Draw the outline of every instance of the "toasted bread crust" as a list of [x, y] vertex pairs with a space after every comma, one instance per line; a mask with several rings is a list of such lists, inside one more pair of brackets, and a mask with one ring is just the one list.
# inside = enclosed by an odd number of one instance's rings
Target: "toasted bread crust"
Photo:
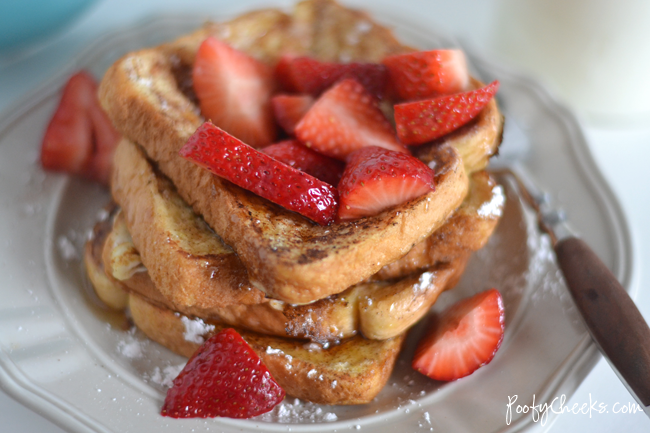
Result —
[[[322, 349], [311, 346], [304, 340], [289, 339], [262, 335], [243, 330], [237, 330], [258, 355], [279, 384], [288, 394], [308, 401], [324, 404], [363, 404], [373, 399], [383, 387], [388, 379], [400, 350], [405, 334], [391, 339], [379, 341], [366, 339], [358, 336], [326, 349]], [[184, 336], [185, 330], [182, 316], [166, 309], [155, 306], [139, 296], [131, 294], [129, 298], [129, 306], [134, 323], [150, 338], [177, 353], [187, 357], [191, 356], [200, 344], [186, 340]], [[214, 328], [204, 334], [204, 339], [222, 329], [223, 325], [211, 324]], [[312, 371], [319, 372], [315, 376]]]
[[[436, 146], [422, 158], [426, 163], [437, 160], [439, 167], [448, 167], [437, 174], [437, 187], [434, 192], [376, 216], [353, 222], [322, 227], [239, 188], [213, 175], [178, 156], [177, 152], [202, 122], [196, 106], [180, 90], [173, 71], [180, 58], [190, 57], [189, 36], [184, 43], [140, 51], [127, 55], [108, 70], [100, 87], [101, 102], [115, 125], [126, 137], [142, 145], [147, 154], [174, 183], [180, 194], [235, 251], [246, 266], [251, 283], [271, 297], [293, 303], [307, 303], [340, 292], [377, 272], [381, 267], [401, 257], [415, 244], [428, 236], [441, 225], [466, 195], [468, 180], [459, 158], [451, 145]], [[383, 41], [379, 44], [363, 35], [362, 42], [349, 52], [353, 60], [377, 60], [398, 48]], [[334, 2], [305, 2], [303, 13], [313, 17], [326, 11], [328, 20], [342, 19], [335, 13], [327, 12]], [[340, 43], [332, 52], [341, 50], [342, 41], [326, 30], [313, 33], [326, 36]], [[307, 51], [316, 57], [329, 56], [327, 48], [319, 47]], [[301, 21], [296, 17], [293, 26], [314, 25], [318, 21]], [[310, 46], [319, 46], [321, 41], [313, 39]], [[276, 41], [280, 46], [285, 39], [278, 36]]]
[[[325, 349], [304, 340], [273, 337], [239, 329], [237, 330], [258, 354], [273, 376], [288, 394], [311, 402], [323, 404], [361, 404], [369, 402], [381, 391], [389, 377], [405, 337], [404, 333], [393, 338], [381, 341], [369, 340], [357, 336]], [[186, 328], [184, 322], [192, 320], [140, 296], [125, 291], [119, 281], [107, 278], [101, 289], [110, 298], [123, 297], [127, 300], [131, 316], [136, 326], [150, 338], [176, 353], [189, 358], [201, 344], [185, 338]], [[86, 261], [86, 268], [89, 274], [102, 274], [95, 256]], [[225, 326], [216, 323], [207, 323], [208, 331], [202, 337], [207, 338]]]
[[[486, 242], [497, 223], [503, 197], [493, 179], [484, 172], [473, 174], [472, 191], [451, 218], [434, 234], [418, 244], [403, 258], [380, 269], [378, 280], [392, 280], [357, 285], [337, 295], [300, 307], [259, 298], [256, 302], [223, 302], [223, 296], [218, 296], [225, 287], [227, 294], [246, 289], [246, 295], [258, 291], [227, 276], [245, 274], [243, 265], [232, 252], [191, 210], [174, 191], [172, 186], [151, 167], [138, 147], [129, 143], [121, 143], [116, 152], [117, 169], [113, 179], [114, 197], [126, 210], [118, 218], [104, 250], [104, 264], [111, 275], [123, 281], [128, 288], [157, 304], [181, 313], [214, 320], [272, 335], [289, 336], [324, 341], [346, 338], [361, 331], [366, 337], [380, 339], [392, 337], [415, 323], [435, 301], [440, 292], [453, 286], [449, 282], [462, 272], [467, 256]], [[142, 264], [155, 266], [156, 272], [151, 272], [151, 281], [138, 273], [129, 278], [120, 278], [121, 268], [135, 269]], [[129, 225], [128, 230], [117, 223], [124, 214], [137, 216]], [[493, 207], [489, 214], [479, 215], [482, 207]], [[129, 231], [136, 233], [130, 245]], [[426, 277], [429, 283], [422, 285], [421, 279]]]
[[[307, 305], [297, 306], [266, 299], [259, 303], [204, 307], [196, 305], [178, 305], [164, 296], [146, 272], [137, 272], [122, 281], [121, 287], [144, 298], [155, 305], [191, 316], [198, 317], [270, 335], [308, 339], [323, 343], [340, 340], [361, 333], [369, 339], [384, 339], [391, 338], [408, 329], [424, 315], [442, 292], [455, 286], [466, 265], [469, 253], [458, 255], [451, 263], [442, 263], [398, 280], [368, 282], [357, 285], [341, 293]], [[111, 233], [106, 237], [102, 255], [94, 257], [95, 264], [87, 263], [88, 274], [98, 273], [92, 268], [102, 269], [102, 259], [110, 281], [115, 281], [115, 262], [109, 259], [115, 255], [116, 243], [114, 238], [124, 238], [119, 232], [126, 232], [123, 215], [119, 213], [116, 217]], [[94, 245], [93, 251], [100, 251], [97, 245], [105, 239], [97, 237], [88, 242]], [[140, 263], [136, 251], [135, 255], [127, 254], [130, 263]], [[121, 250], [127, 243], [123, 241], [116, 247]], [[98, 226], [109, 225], [109, 221], [99, 222]], [[130, 250], [135, 250], [132, 244]]]
[[[119, 145], [116, 154], [116, 170], [113, 177], [114, 197], [128, 216], [129, 231], [135, 234], [135, 251], [140, 253], [142, 262], [147, 269], [152, 269], [151, 276], [157, 288], [175, 305], [201, 308], [222, 307], [233, 304], [248, 304], [259, 303], [265, 295], [249, 284], [244, 266], [238, 258], [177, 195], [171, 183], [154, 170], [137, 146], [126, 143]], [[473, 174], [472, 191], [459, 208], [436, 233], [418, 244], [404, 257], [383, 267], [372, 280], [399, 278], [432, 266], [440, 262], [449, 262], [465, 252], [479, 249], [490, 236], [498, 219], [497, 215], [479, 216], [478, 207], [497, 199], [494, 182], [487, 174]], [[106, 264], [118, 259], [124, 260], [125, 253], [120, 252], [117, 258], [105, 257]], [[114, 277], [121, 279], [117, 272], [125, 266], [113, 264]]]
[[[85, 243], [83, 256], [84, 266], [88, 278], [100, 300], [110, 308], [116, 310], [124, 310], [128, 304], [128, 293], [115, 283], [110, 273], [105, 269], [102, 258], [103, 250], [105, 242], [112, 232], [109, 220], [101, 221], [94, 226], [91, 239]], [[115, 206], [109, 206], [108, 209], [111, 216], [116, 210]]]
[[[166, 206], [165, 201], [182, 202], [173, 191], [173, 187], [163, 176], [156, 176], [151, 166], [136, 146], [122, 141], [115, 152], [112, 188], [114, 200], [122, 206], [133, 239], [143, 263], [162, 294], [173, 303], [201, 308], [212, 305], [252, 304], [261, 302], [265, 296], [262, 292], [252, 287], [248, 281], [246, 270], [232, 250], [216, 236], [199, 236], [195, 233], [211, 231], [204, 221], [182, 203], [175, 206]], [[174, 228], [182, 225], [182, 230]]]
[[402, 258], [385, 266], [370, 278], [373, 280], [383, 280], [400, 277], [428, 267], [435, 263], [450, 262], [463, 255], [481, 249], [487, 242], [494, 231], [500, 218], [504, 205], [505, 197], [502, 187], [485, 171], [475, 172], [471, 177], [470, 191], [463, 203], [445, 223], [429, 237], [417, 244]]

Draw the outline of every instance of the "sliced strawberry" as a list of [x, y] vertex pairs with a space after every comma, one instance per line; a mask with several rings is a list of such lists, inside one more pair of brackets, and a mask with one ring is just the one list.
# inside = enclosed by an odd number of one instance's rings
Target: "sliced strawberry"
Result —
[[454, 380], [467, 376], [480, 367], [487, 364], [493, 359], [503, 340], [505, 324], [505, 315], [502, 297], [496, 289], [490, 289], [463, 300], [454, 305], [443, 313], [440, 317], [433, 321], [432, 327], [419, 343], [416, 350], [412, 364], [413, 368], [435, 380], [446, 381]]
[[469, 73], [464, 53], [460, 50], [434, 50], [430, 51], [418, 52], [388, 56], [381, 62], [387, 66], [390, 79], [391, 90], [400, 98], [407, 101], [428, 98], [444, 94], [456, 93], [466, 90], [469, 84]]
[[96, 103], [91, 106], [89, 110], [89, 114], [93, 125], [93, 136], [95, 140], [94, 147], [94, 153], [90, 164], [86, 169], [86, 177], [96, 180], [104, 184], [108, 184], [113, 162], [113, 153], [120, 139], [120, 135], [114, 127], [112, 123], [100, 105], [98, 99], [94, 98]]
[[183, 157], [245, 189], [288, 209], [296, 212], [322, 225], [327, 225], [333, 221], [338, 208], [338, 193], [334, 187], [275, 159], [249, 146], [210, 123], [206, 121], [191, 137], [179, 153]]
[[259, 147], [270, 144], [275, 138], [276, 133], [270, 100], [274, 86], [272, 70], [264, 64], [242, 52], [236, 50], [225, 43], [209, 36], [201, 45], [198, 50], [192, 72], [194, 90], [199, 100], [201, 111], [204, 117], [231, 134], [254, 147]]
[[350, 154], [346, 167], [338, 186], [340, 197], [340, 203], [338, 219], [342, 221], [358, 219], [362, 217], [375, 215], [389, 208], [421, 196], [433, 190], [435, 186], [434, 171], [416, 158], [401, 152], [397, 152], [374, 146], [368, 146], [360, 149]]
[[296, 86], [293, 81], [293, 77], [290, 72], [291, 64], [292, 60], [298, 56], [291, 55], [283, 55], [278, 62], [275, 67], [274, 72], [274, 76], [279, 88], [284, 91], [289, 92], [296, 92]]
[[276, 382], [258, 356], [235, 330], [229, 328], [222, 331], [208, 339], [189, 360], [183, 370], [173, 381], [173, 385], [168, 391], [160, 415], [176, 418], [203, 418], [212, 417], [249, 418], [268, 412], [284, 398], [285, 392]]
[[499, 86], [499, 82], [495, 81], [482, 88], [458, 94], [443, 96], [434, 99], [398, 104], [394, 106], [395, 119], [398, 137], [402, 143], [409, 145], [416, 145], [431, 141], [459, 128], [477, 116], [481, 111], [495, 95]]
[[107, 184], [111, 166], [113, 151], [119, 139], [119, 135], [100, 106], [97, 97], [97, 83], [87, 72], [81, 71], [70, 77], [63, 90], [63, 94], [58, 106], [45, 132], [41, 149], [41, 164], [45, 169], [65, 172], [78, 175]]
[[288, 134], [293, 135], [295, 130], [295, 127], [313, 104], [314, 102], [314, 98], [308, 95], [287, 95], [283, 94], [274, 96], [271, 101], [275, 118], [278, 123]]
[[286, 164], [334, 186], [337, 186], [343, 172], [345, 165], [342, 161], [328, 157], [304, 146], [297, 140], [286, 140], [259, 150]]
[[343, 63], [323, 62], [307, 57], [283, 57], [276, 68], [277, 79], [285, 86], [286, 90], [318, 96], [337, 82], [343, 79], [350, 78], [355, 80], [365, 87], [368, 92], [379, 98], [383, 96], [388, 80], [387, 67], [381, 64], [365, 63]]
[[296, 137], [308, 147], [312, 147], [320, 153], [340, 159], [344, 159], [353, 151], [362, 147], [373, 145], [401, 152], [409, 152], [406, 148], [397, 141], [394, 130], [377, 105], [377, 101], [374, 97], [364, 90], [363, 86], [351, 79], [346, 79], [336, 84], [319, 98], [295, 128]]

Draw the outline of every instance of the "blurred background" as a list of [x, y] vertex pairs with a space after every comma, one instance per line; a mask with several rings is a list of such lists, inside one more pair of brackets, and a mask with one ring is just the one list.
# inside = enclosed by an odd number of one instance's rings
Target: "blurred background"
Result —
[[[394, 1], [378, 0], [373, 3], [373, 8], [391, 10], [391, 14], [406, 19], [415, 19], [454, 35], [470, 48], [512, 65], [534, 76], [590, 123], [625, 126], [650, 124], [650, 81], [647, 77], [650, 66], [650, 0], [460, 0], [456, 1], [430, 0], [401, 1], [396, 9]], [[157, 2], [114, 0], [3, 0], [0, 4], [0, 69], [10, 81], [18, 77], [12, 75], [12, 67], [24, 60], [46, 66], [32, 75], [39, 81], [62, 67], [72, 54], [100, 35], [118, 26], [124, 26], [156, 13], [168, 12], [181, 13], [205, 10], [206, 16], [231, 14], [243, 9], [242, 2], [183, 0], [161, 0]], [[246, 8], [279, 5], [289, 6], [292, 2], [279, 0], [245, 2]], [[2, 101], [10, 101], [19, 92], [6, 82], [0, 82]], [[49, 54], [48, 46], [59, 48], [56, 59]], [[363, 6], [366, 1], [350, 0], [346, 4]]]

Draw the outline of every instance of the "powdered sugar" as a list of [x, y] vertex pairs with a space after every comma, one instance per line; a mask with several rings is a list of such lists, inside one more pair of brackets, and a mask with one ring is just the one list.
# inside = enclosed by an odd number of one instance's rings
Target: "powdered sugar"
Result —
[[143, 357], [144, 350], [143, 345], [144, 343], [137, 334], [136, 336], [137, 330], [134, 326], [124, 334], [124, 338], [117, 342], [117, 349], [120, 354], [129, 359], [138, 359]]
[[169, 388], [173, 385], [173, 380], [178, 376], [185, 366], [185, 363], [180, 365], [173, 365], [167, 366], [162, 369], [159, 367], [155, 367], [152, 374], [148, 376], [145, 373], [145, 380], [148, 380], [156, 384]]
[[67, 237], [62, 235], [57, 240], [57, 245], [61, 254], [66, 261], [74, 260], [79, 258], [79, 254], [76, 248], [71, 240]]
[[181, 320], [185, 328], [184, 334], [183, 335], [186, 341], [187, 341], [199, 344], [203, 344], [205, 340], [204, 336], [210, 332], [214, 331], [215, 327], [214, 325], [207, 324], [199, 318], [191, 319], [186, 316], [181, 315]]
[[333, 422], [338, 420], [338, 416], [334, 413], [325, 410], [319, 405], [302, 401], [298, 399], [293, 399], [293, 402], [287, 398], [270, 412], [260, 416], [259, 419], [270, 422], [289, 423], [310, 423]]
[[427, 290], [428, 288], [431, 284], [434, 278], [435, 274], [434, 272], [425, 272], [421, 274], [419, 278], [418, 283], [413, 286], [413, 291], [417, 292]]
[[478, 215], [482, 217], [493, 218], [500, 217], [502, 214], [505, 201], [505, 195], [503, 187], [500, 185], [496, 185], [492, 190], [492, 199], [482, 204], [478, 211]]

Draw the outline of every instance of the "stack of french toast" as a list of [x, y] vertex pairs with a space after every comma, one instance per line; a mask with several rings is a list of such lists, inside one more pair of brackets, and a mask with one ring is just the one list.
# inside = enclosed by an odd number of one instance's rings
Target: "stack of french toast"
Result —
[[[387, 382], [408, 330], [425, 315], [441, 293], [457, 284], [472, 252], [484, 246], [496, 226], [504, 200], [503, 191], [484, 169], [500, 143], [503, 120], [494, 99], [472, 121], [439, 139], [413, 149], [413, 154], [435, 171], [435, 190], [373, 216], [322, 226], [208, 172], [178, 155], [179, 151], [204, 121], [192, 88], [190, 73], [198, 47], [210, 35], [272, 66], [286, 53], [327, 61], [380, 62], [385, 56], [414, 51], [396, 40], [391, 31], [373, 22], [368, 15], [327, 0], [308, 0], [297, 4], [290, 14], [277, 10], [255, 11], [224, 23], [209, 23], [192, 34], [163, 45], [130, 53], [115, 63], [104, 76], [99, 93], [102, 106], [123, 138], [115, 150], [111, 188], [114, 205], [110, 206], [110, 218], [98, 223], [85, 251], [86, 267], [97, 294], [110, 308], [129, 309], [135, 325], [149, 337], [181, 355], [191, 357], [204, 339], [226, 327], [234, 327], [255, 351], [287, 394], [306, 400], [326, 404], [361, 404], [371, 401]], [[474, 79], [472, 87], [483, 85]]]

